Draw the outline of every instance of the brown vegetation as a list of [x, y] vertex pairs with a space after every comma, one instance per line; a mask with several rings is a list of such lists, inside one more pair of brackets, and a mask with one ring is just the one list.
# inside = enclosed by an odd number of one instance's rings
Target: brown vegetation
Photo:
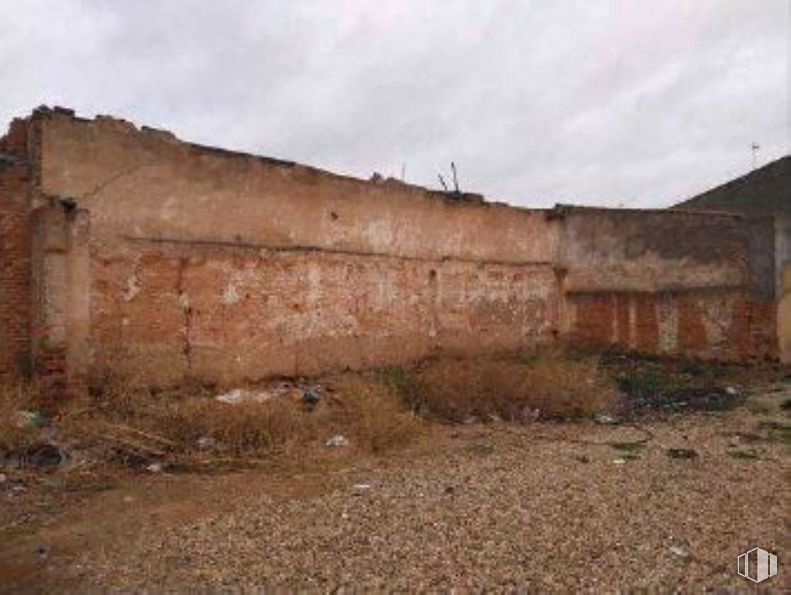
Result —
[[4, 451], [15, 451], [27, 449], [36, 442], [38, 431], [26, 418], [29, 412], [35, 411], [38, 405], [38, 392], [35, 387], [23, 382], [13, 382], [6, 384], [0, 383], [0, 455]]
[[348, 439], [351, 447], [364, 452], [378, 453], [410, 441], [418, 435], [421, 423], [397, 394], [373, 374], [329, 378], [323, 385], [325, 389], [315, 405], [307, 406], [297, 397], [302, 392], [295, 389], [288, 395], [276, 395], [261, 402], [251, 401], [231, 404], [219, 401], [205, 390], [158, 392], [132, 387], [117, 381], [109, 384], [98, 394], [73, 401], [59, 411], [49, 420], [46, 441], [41, 428], [23, 419], [25, 410], [36, 410], [37, 390], [21, 384], [4, 387], [0, 393], [0, 452], [24, 460], [26, 451], [47, 441], [73, 452], [85, 453], [90, 459], [116, 461], [135, 466], [162, 463], [175, 467], [193, 467], [197, 465], [250, 462], [259, 457], [283, 453], [305, 446], [322, 448], [329, 437], [340, 434]]
[[[215, 393], [198, 388], [162, 392], [133, 387], [135, 383], [109, 379], [99, 393], [69, 402], [49, 420], [46, 441], [72, 452], [86, 453], [89, 458], [141, 466], [157, 463], [183, 467], [229, 462], [234, 464], [305, 447], [322, 449], [330, 436], [343, 435], [354, 449], [375, 454], [408, 443], [421, 433], [424, 422], [420, 415], [456, 422], [497, 417], [511, 421], [580, 418], [612, 407], [619, 396], [611, 380], [599, 370], [597, 359], [568, 358], [560, 353], [547, 353], [471, 360], [451, 359], [428, 360], [413, 368], [389, 368], [383, 371], [339, 375], [322, 379], [318, 402], [307, 404], [301, 399], [302, 389], [293, 388], [288, 394], [270, 394], [264, 399], [253, 399], [231, 404], [217, 400]], [[15, 384], [2, 390], [0, 404], [0, 452], [13, 453], [23, 460], [25, 451], [42, 443], [43, 435], [37, 420], [20, 420], [20, 412], [35, 410], [36, 389]]]
[[[147, 435], [155, 437], [164, 455], [175, 455], [183, 463], [193, 463], [197, 460], [217, 462], [218, 457], [241, 459], [284, 452], [300, 446], [322, 445], [331, 435], [340, 434], [348, 438], [353, 446], [365, 451], [380, 452], [414, 436], [417, 422], [393, 393], [382, 385], [351, 378], [341, 378], [328, 384], [333, 390], [324, 394], [315, 407], [306, 407], [299, 400], [284, 396], [275, 396], [263, 402], [222, 403], [209, 395], [191, 396], [167, 394], [155, 395], [145, 392], [128, 393], [121, 397], [126, 402], [119, 408], [117, 394], [106, 395], [101, 406], [87, 413], [87, 417], [98, 431], [92, 432], [108, 443], [108, 429], [112, 438], [124, 438], [124, 433], [117, 430], [131, 426], [137, 430], [132, 437], [138, 442]], [[87, 433], [77, 427], [87, 419], [83, 414], [80, 424], [69, 424], [75, 433]]]
[[619, 395], [611, 378], [600, 371], [597, 358], [571, 358], [555, 351], [531, 354], [527, 356], [477, 360], [441, 359], [428, 362], [417, 371], [416, 385], [411, 394], [413, 404], [449, 421], [463, 421], [469, 418], [485, 418], [493, 416], [515, 421], [527, 421], [537, 419], [570, 419], [589, 416], [611, 408], [617, 403]]

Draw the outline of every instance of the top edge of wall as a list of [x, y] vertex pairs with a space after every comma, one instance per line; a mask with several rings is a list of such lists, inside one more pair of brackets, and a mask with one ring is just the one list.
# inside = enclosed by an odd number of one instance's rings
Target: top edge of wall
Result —
[[543, 213], [552, 209], [526, 207], [495, 201], [486, 200], [483, 195], [476, 193], [437, 190], [414, 184], [407, 183], [392, 177], [371, 180], [338, 173], [316, 167], [287, 160], [192, 142], [180, 139], [171, 131], [144, 125], [139, 126], [128, 120], [110, 115], [98, 114], [93, 118], [87, 118], [76, 115], [75, 110], [59, 106], [41, 106], [34, 109], [28, 119], [42, 119], [63, 118], [77, 122], [96, 123], [114, 127], [127, 132], [149, 137], [155, 137], [165, 142], [173, 142], [202, 153], [235, 159], [250, 159], [265, 163], [271, 166], [302, 171], [379, 189], [390, 189], [424, 195], [458, 206], [474, 206], [490, 208], [506, 208], [529, 212]]
[[742, 213], [736, 213], [728, 210], [669, 208], [631, 208], [615, 207], [593, 206], [566, 204], [559, 203], [555, 205], [554, 209], [560, 214], [585, 213], [589, 213], [593, 214], [597, 213], [618, 215], [619, 214], [629, 215], [632, 214], [661, 214], [685, 216], [704, 216], [709, 217], [714, 216], [739, 220], [754, 218], [764, 218], [755, 216], [750, 217]]
[[126, 119], [110, 115], [98, 114], [93, 118], [77, 116], [74, 109], [58, 106], [51, 107], [43, 105], [32, 110], [31, 115], [24, 118], [15, 118], [14, 122], [21, 120], [64, 118], [78, 122], [103, 124], [146, 137], [154, 137], [162, 141], [180, 144], [201, 153], [236, 159], [251, 159], [275, 167], [299, 170], [306, 173], [327, 176], [340, 180], [379, 189], [416, 193], [457, 206], [472, 206], [482, 208], [501, 208], [530, 213], [543, 213], [549, 219], [562, 218], [567, 214], [580, 213], [642, 214], [651, 213], [661, 213], [675, 215], [717, 217], [736, 219], [755, 219], [759, 217], [715, 209], [665, 208], [628, 208], [580, 205], [561, 203], [549, 208], [529, 207], [486, 199], [480, 193], [448, 192], [405, 182], [392, 177], [369, 180], [287, 160], [187, 141], [179, 138], [171, 131], [145, 125], [138, 125]]

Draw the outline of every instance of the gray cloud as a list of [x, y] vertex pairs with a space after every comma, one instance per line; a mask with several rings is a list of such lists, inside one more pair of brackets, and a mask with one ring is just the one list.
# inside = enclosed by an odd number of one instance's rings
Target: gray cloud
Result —
[[147, 0], [30, 0], [0, 6], [0, 121], [7, 121], [41, 103], [70, 106], [86, 116], [104, 112], [168, 129], [189, 140], [290, 159], [366, 178], [373, 170], [398, 175], [404, 162], [409, 182], [437, 186], [436, 174], [454, 160], [459, 164], [464, 188], [517, 204], [542, 207], [557, 202], [634, 206], [663, 206], [750, 170], [750, 143], [760, 143], [759, 161], [766, 162], [789, 151], [789, 0], [559, 0], [337, 1]]

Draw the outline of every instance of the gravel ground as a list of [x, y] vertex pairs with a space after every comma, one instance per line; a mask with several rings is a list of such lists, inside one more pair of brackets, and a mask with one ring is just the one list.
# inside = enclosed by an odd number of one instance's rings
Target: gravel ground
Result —
[[[57, 576], [61, 585], [159, 590], [204, 587], [283, 587], [327, 591], [341, 587], [407, 590], [460, 589], [567, 591], [571, 590], [748, 588], [752, 585], [735, 573], [737, 555], [757, 545], [779, 554], [780, 573], [764, 585], [777, 590], [790, 587], [783, 561], [787, 495], [787, 446], [766, 432], [766, 419], [789, 420], [777, 405], [791, 395], [789, 389], [766, 396], [762, 405], [716, 414], [694, 414], [636, 427], [583, 424], [479, 425], [440, 429], [430, 445], [378, 461], [355, 461], [317, 482], [309, 476], [274, 480], [259, 473], [186, 479], [167, 507], [155, 485], [131, 497], [115, 489], [41, 533], [53, 549], [42, 576]], [[141, 500], [111, 522], [104, 508], [109, 501], [130, 503]], [[697, 457], [674, 459], [666, 453], [669, 448], [693, 449]], [[205, 505], [187, 508], [192, 490]], [[58, 539], [73, 543], [59, 557]], [[647, 439], [642, 448], [633, 443]]]

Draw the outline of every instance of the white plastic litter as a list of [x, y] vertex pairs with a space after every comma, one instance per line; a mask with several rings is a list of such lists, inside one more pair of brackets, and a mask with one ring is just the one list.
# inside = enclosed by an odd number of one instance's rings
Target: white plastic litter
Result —
[[344, 447], [349, 445], [349, 440], [343, 435], [338, 434], [329, 438], [326, 442], [326, 446], [333, 447]]
[[215, 397], [216, 400], [227, 404], [237, 404], [249, 402], [261, 403], [267, 401], [272, 398], [273, 394], [268, 391], [261, 391], [255, 392], [245, 389], [234, 389]]

